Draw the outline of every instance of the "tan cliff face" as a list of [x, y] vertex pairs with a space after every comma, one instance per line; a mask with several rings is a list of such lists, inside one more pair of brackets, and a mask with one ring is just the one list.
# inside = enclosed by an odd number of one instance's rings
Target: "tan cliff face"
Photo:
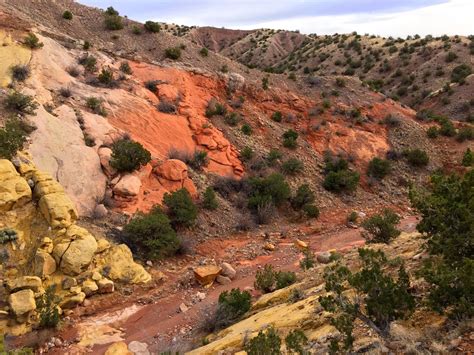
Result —
[[[21, 155], [14, 160], [16, 167], [8, 160], [0, 160], [0, 231], [11, 230], [14, 237], [11, 241], [3, 241], [1, 274], [6, 286], [2, 291], [10, 294], [7, 305], [11, 317], [0, 321], [1, 333], [22, 334], [38, 321], [35, 298], [41, 297], [47, 287], [56, 285], [56, 295], [60, 300], [61, 309], [71, 308], [83, 302], [86, 297], [98, 292], [106, 293], [113, 292], [113, 282], [148, 283], [152, 277], [139, 265], [134, 262], [130, 250], [124, 245], [111, 245], [106, 239], [98, 239], [76, 223], [78, 216], [74, 205], [62, 188], [49, 174], [37, 170], [27, 155]], [[2, 299], [2, 307], [6, 306]]]

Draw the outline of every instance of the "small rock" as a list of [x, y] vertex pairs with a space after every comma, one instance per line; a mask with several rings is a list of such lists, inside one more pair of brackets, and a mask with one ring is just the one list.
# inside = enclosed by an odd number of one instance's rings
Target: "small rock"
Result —
[[150, 353], [148, 349], [148, 344], [147, 344], [143, 342], [133, 341], [128, 344], [128, 349], [135, 355], [150, 355]]
[[153, 262], [149, 260], [147, 260], [146, 263], [147, 266], [152, 267], [153, 266]]
[[205, 299], [206, 298], [206, 294], [202, 292], [197, 292], [196, 295], [197, 298], [201, 301]]
[[236, 275], [236, 270], [228, 263], [225, 262], [221, 264], [221, 266], [222, 270], [221, 275], [228, 277], [231, 279], [233, 279]]
[[179, 307], [180, 312], [183, 313], [187, 312], [189, 308], [183, 303], [181, 303]]
[[297, 248], [301, 250], [304, 250], [308, 248], [308, 244], [305, 242], [298, 239], [296, 239], [296, 241], [294, 243]]
[[110, 293], [114, 292], [114, 282], [111, 280], [104, 278], [102, 278], [97, 282], [99, 293]]
[[106, 207], [102, 204], [99, 204], [95, 207], [94, 212], [94, 217], [100, 219], [102, 219], [106, 217], [108, 213], [108, 211]]
[[29, 289], [26, 289], [10, 294], [8, 300], [10, 308], [17, 317], [25, 314], [36, 309], [36, 305], [33, 291]]
[[87, 295], [85, 296], [89, 296], [93, 294], [98, 291], [98, 287], [95, 281], [91, 280], [87, 280], [82, 283], [82, 291]]
[[231, 283], [232, 281], [231, 279], [225, 276], [219, 275], [218, 275], [216, 279], [217, 282], [222, 285], [226, 285]]
[[318, 253], [316, 257], [317, 261], [323, 264], [327, 264], [330, 263], [331, 259], [331, 253], [327, 251], [325, 252]]
[[212, 283], [220, 273], [222, 269], [219, 267], [215, 265], [209, 265], [205, 266], [201, 266], [194, 269], [194, 274], [197, 281], [202, 285], [207, 285]]
[[274, 245], [271, 243], [267, 243], [264, 245], [264, 249], [268, 251], [274, 251], [275, 249], [275, 245]]

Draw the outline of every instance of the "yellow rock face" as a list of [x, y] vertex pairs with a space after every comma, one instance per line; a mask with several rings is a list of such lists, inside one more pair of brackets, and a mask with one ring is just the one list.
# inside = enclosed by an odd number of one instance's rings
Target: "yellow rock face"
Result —
[[12, 82], [11, 73], [11, 67], [15, 65], [21, 65], [28, 64], [31, 58], [31, 51], [25, 47], [14, 43], [9, 35], [6, 34], [2, 31], [0, 31], [0, 87], [5, 87]]
[[4, 159], [0, 159], [0, 212], [4, 212], [9, 211], [14, 208], [17, 208], [22, 206], [31, 200], [31, 190], [26, 180], [19, 175], [11, 162]]
[[128, 350], [127, 344], [123, 342], [118, 342], [113, 344], [108, 347], [105, 353], [105, 355], [130, 355], [134, 354], [132, 352]]
[[130, 283], [146, 283], [150, 281], [151, 277], [142, 266], [134, 262], [132, 254], [129, 248], [126, 245], [122, 244], [121, 245], [113, 246], [101, 254], [96, 256], [96, 265], [99, 269], [105, 266], [109, 269], [108, 276], [109, 278], [115, 281], [120, 281]]

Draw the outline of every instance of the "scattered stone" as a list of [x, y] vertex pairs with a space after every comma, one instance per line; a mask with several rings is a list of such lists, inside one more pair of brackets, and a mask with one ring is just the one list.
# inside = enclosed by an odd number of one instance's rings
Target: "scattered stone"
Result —
[[187, 312], [189, 308], [183, 303], [181, 303], [179, 307], [180, 312], [183, 313]]
[[228, 278], [233, 279], [236, 275], [236, 271], [229, 263], [225, 262], [221, 264], [221, 266], [222, 270], [221, 275], [228, 277]]
[[330, 263], [331, 259], [331, 253], [327, 251], [319, 253], [318, 253], [316, 257], [317, 261], [323, 264], [327, 264]]
[[147, 344], [143, 342], [133, 341], [129, 343], [128, 348], [134, 355], [150, 355], [150, 353], [148, 349], [148, 344]]
[[10, 294], [8, 300], [9, 306], [12, 311], [17, 317], [22, 316], [36, 309], [36, 305], [34, 296], [34, 292], [30, 289], [26, 289]]
[[201, 266], [194, 269], [194, 274], [197, 281], [202, 285], [207, 285], [212, 283], [220, 273], [222, 270], [221, 268], [215, 265], [209, 265], [205, 266]]
[[264, 249], [268, 251], [274, 251], [275, 249], [275, 245], [274, 245], [271, 243], [267, 243], [264, 245]]
[[233, 281], [228, 277], [220, 275], [218, 275], [216, 279], [217, 282], [222, 285], [226, 285], [231, 283]]
[[114, 282], [108, 279], [104, 278], [102, 278], [97, 282], [99, 293], [110, 293], [114, 292]]
[[87, 280], [82, 283], [82, 290], [86, 295], [88, 297], [97, 292], [98, 291], [98, 287], [95, 281], [91, 280]]
[[308, 244], [305, 242], [298, 239], [296, 239], [294, 243], [297, 248], [301, 250], [304, 250], [308, 248]]
[[202, 292], [198, 292], [197, 291], [196, 296], [200, 301], [202, 301], [206, 298], [206, 294]]

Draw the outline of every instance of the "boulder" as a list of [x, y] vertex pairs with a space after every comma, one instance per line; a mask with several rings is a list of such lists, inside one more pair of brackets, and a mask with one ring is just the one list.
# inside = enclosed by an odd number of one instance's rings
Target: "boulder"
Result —
[[77, 293], [73, 293], [62, 298], [60, 303], [59, 306], [63, 309], [70, 309], [75, 307], [83, 303], [87, 295], [83, 292], [79, 292]]
[[113, 190], [114, 194], [118, 195], [122, 197], [134, 197], [138, 195], [140, 191], [141, 185], [141, 180], [137, 176], [129, 174], [125, 174], [120, 180], [114, 187]]
[[323, 252], [321, 252], [317, 254], [316, 258], [318, 262], [323, 264], [327, 264], [331, 262], [331, 253], [327, 251]]
[[10, 294], [8, 301], [10, 308], [16, 317], [23, 316], [28, 313], [36, 309], [36, 305], [33, 290], [27, 289]]
[[24, 276], [20, 277], [17, 277], [13, 279], [8, 280], [6, 286], [7, 284], [7, 289], [11, 294], [18, 291], [27, 289], [31, 290], [35, 293], [42, 293], [44, 290], [42, 284], [42, 282], [40, 278], [36, 276]]
[[95, 239], [87, 230], [76, 225], [71, 225], [67, 230], [64, 236], [60, 237], [53, 249], [53, 255], [60, 269], [67, 275], [76, 275], [82, 272], [90, 263], [97, 249], [97, 243]]
[[110, 293], [114, 292], [114, 282], [111, 280], [104, 278], [102, 279], [101, 279], [97, 282], [98, 288], [99, 293]]
[[108, 215], [108, 211], [104, 204], [98, 204], [95, 208], [93, 213], [94, 217], [100, 219], [104, 218]]
[[133, 353], [132, 352], [128, 350], [127, 344], [124, 342], [118, 342], [109, 346], [105, 352], [105, 355], [133, 355]]
[[188, 169], [185, 163], [180, 160], [176, 159], [169, 159], [160, 165], [155, 168], [154, 172], [158, 175], [167, 180], [172, 181], [182, 181], [188, 178]]
[[304, 250], [308, 248], [308, 244], [305, 242], [298, 239], [296, 239], [296, 241], [294, 243], [297, 248], [301, 250]]
[[5, 212], [18, 207], [22, 206], [31, 200], [32, 193], [31, 189], [26, 180], [19, 175], [11, 162], [4, 159], [0, 159], [0, 212]]
[[129, 248], [125, 244], [114, 245], [102, 253], [97, 255], [95, 261], [97, 267], [108, 271], [104, 275], [115, 281], [130, 283], [146, 283], [151, 281], [151, 277], [142, 266], [134, 262], [132, 254]]
[[230, 284], [233, 281], [228, 277], [220, 275], [219, 274], [216, 278], [216, 280], [219, 284], [224, 285]]
[[129, 343], [128, 348], [134, 355], [150, 355], [150, 351], [148, 349], [148, 345], [145, 343], [143, 342], [133, 341]]
[[86, 297], [88, 297], [92, 295], [97, 292], [99, 288], [98, 287], [95, 281], [91, 280], [85, 280], [82, 284], [81, 290], [85, 293]]
[[236, 270], [228, 263], [225, 262], [221, 264], [221, 266], [222, 270], [221, 275], [225, 276], [231, 279], [233, 279], [236, 275]]
[[44, 278], [42, 277], [48, 276], [52, 274], [56, 271], [56, 262], [52, 256], [48, 253], [44, 251], [38, 250], [35, 256], [33, 263], [34, 274], [39, 277]]
[[194, 268], [194, 274], [197, 281], [202, 285], [207, 285], [213, 283], [222, 270], [221, 268], [215, 265], [205, 265], [207, 266], [202, 266]]

